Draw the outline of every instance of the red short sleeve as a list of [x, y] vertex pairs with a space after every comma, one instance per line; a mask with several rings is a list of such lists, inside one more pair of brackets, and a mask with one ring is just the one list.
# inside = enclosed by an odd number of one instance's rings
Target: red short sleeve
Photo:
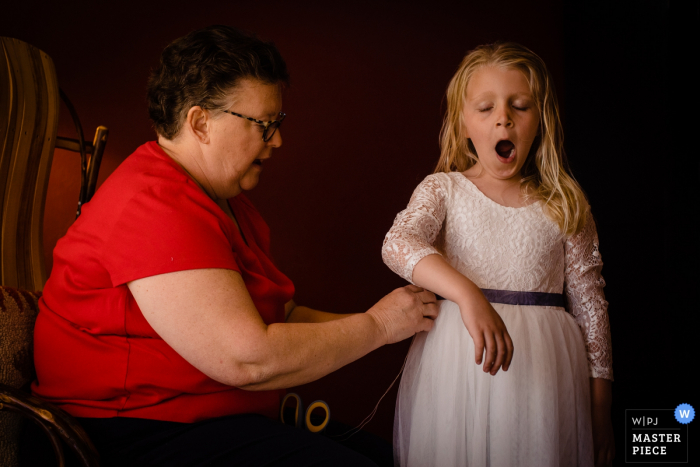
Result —
[[133, 280], [166, 273], [191, 269], [212, 268], [230, 269], [240, 272], [236, 262], [236, 256], [231, 247], [229, 222], [222, 218], [221, 209], [192, 183], [162, 183], [157, 186], [141, 191], [125, 204], [106, 241], [107, 248], [103, 252], [103, 263], [111, 278], [112, 286], [117, 286]]

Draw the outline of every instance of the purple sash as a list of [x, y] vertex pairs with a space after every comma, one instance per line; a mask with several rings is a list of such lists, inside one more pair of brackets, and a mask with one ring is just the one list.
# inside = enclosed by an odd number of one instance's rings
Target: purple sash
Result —
[[486, 289], [481, 289], [489, 303], [496, 303], [514, 305], [537, 306], [548, 306], [565, 307], [565, 302], [563, 294], [536, 292], [510, 291], [506, 290]]

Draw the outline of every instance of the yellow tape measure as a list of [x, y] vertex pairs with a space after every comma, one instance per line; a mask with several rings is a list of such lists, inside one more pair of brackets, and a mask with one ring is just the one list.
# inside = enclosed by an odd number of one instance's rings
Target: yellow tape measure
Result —
[[[303, 426], [309, 431], [313, 433], [318, 433], [324, 431], [330, 420], [330, 410], [329, 406], [325, 401], [319, 400], [312, 402], [306, 410], [304, 419], [304, 423], [302, 426], [302, 420], [299, 415], [304, 412], [302, 401], [300, 397], [295, 393], [289, 393], [284, 396], [281, 404], [280, 413], [280, 419], [282, 423], [286, 423], [284, 415], [285, 408], [287, 401], [291, 398], [295, 399], [296, 403], [294, 419], [294, 426], [300, 428]], [[314, 425], [311, 421], [311, 413], [318, 408], [322, 408], [325, 412], [325, 419], [318, 425]]]
[[[330, 419], [330, 411], [329, 407], [327, 403], [321, 400], [317, 400], [312, 403], [306, 410], [306, 418], [305, 416], [306, 427], [309, 431], [313, 433], [317, 433], [323, 431], [326, 427]], [[325, 411], [325, 418], [320, 425], [313, 425], [311, 421], [311, 415], [312, 411], [317, 408], [323, 408]]]

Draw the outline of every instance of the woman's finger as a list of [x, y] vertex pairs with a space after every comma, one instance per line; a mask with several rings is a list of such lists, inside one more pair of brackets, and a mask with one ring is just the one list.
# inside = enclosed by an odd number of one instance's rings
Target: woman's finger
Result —
[[432, 319], [425, 317], [422, 321], [422, 327], [421, 331], [428, 332], [431, 330], [434, 325], [434, 319]]
[[434, 293], [424, 289], [423, 288], [420, 292], [416, 292], [422, 302], [427, 304], [430, 303], [436, 303], [437, 299]]
[[432, 320], [436, 319], [438, 315], [439, 311], [439, 306], [434, 302], [432, 303], [425, 303], [423, 307], [423, 316]]

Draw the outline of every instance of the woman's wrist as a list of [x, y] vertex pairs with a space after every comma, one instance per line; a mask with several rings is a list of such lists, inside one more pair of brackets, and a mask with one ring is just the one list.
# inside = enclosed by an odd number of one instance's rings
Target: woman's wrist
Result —
[[370, 324], [370, 334], [372, 337], [372, 341], [377, 348], [386, 345], [390, 342], [390, 335], [388, 323], [387, 323], [385, 318], [380, 313], [376, 313], [371, 309], [366, 312], [358, 315], [367, 320]]

